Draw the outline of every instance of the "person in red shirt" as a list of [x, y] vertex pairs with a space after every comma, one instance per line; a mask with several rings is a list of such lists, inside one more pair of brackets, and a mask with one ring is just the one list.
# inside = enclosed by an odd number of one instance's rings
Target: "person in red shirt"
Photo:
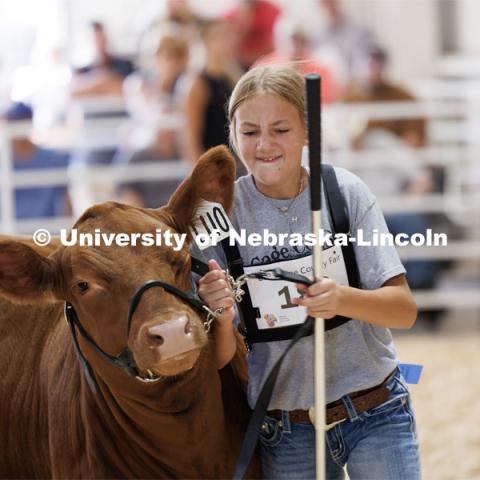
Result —
[[281, 12], [280, 8], [268, 1], [264, 0], [242, 0], [239, 6], [226, 13], [224, 19], [232, 23], [237, 30], [239, 37], [239, 41], [236, 54], [238, 62], [246, 69], [253, 65], [260, 57], [273, 51], [274, 47], [273, 31], [276, 22]]

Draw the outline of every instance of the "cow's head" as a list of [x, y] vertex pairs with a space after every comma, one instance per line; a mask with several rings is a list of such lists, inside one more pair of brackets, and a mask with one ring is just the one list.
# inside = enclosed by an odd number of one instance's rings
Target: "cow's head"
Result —
[[[189, 246], [191, 240], [189, 231], [196, 208], [202, 199], [222, 203], [227, 212], [232, 206], [235, 162], [225, 147], [216, 147], [201, 157], [190, 176], [179, 187], [166, 207], [158, 209], [142, 209], [111, 202], [94, 206], [87, 210], [75, 225], [78, 240], [81, 234], [157, 234], [157, 230], [189, 235], [185, 244], [178, 252], [168, 246], [103, 246], [98, 247], [60, 246], [52, 253], [43, 255], [26, 243], [9, 239], [0, 241], [0, 294], [17, 303], [38, 304], [65, 301], [71, 304], [84, 327], [103, 350], [115, 356], [128, 346], [132, 352], [141, 375], [172, 376], [192, 369], [207, 341], [207, 335], [203, 327], [204, 318], [199, 311], [177, 296], [158, 287], [145, 290], [132, 318], [131, 330], [127, 339], [127, 315], [132, 297], [139, 287], [149, 280], [160, 280], [187, 292], [191, 287], [191, 276]], [[82, 349], [90, 362], [98, 365], [102, 360], [82, 341]]]

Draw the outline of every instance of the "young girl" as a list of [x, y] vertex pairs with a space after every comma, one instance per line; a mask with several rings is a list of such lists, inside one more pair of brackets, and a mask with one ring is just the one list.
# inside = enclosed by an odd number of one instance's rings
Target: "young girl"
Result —
[[[325, 278], [308, 287], [296, 285], [302, 295], [292, 299], [292, 303], [306, 307], [308, 315], [330, 319], [338, 315], [353, 319], [336, 328], [326, 331], [325, 340], [327, 422], [326, 439], [327, 479], [344, 479], [344, 465], [351, 479], [412, 480], [420, 477], [418, 447], [415, 424], [407, 388], [398, 368], [398, 361], [389, 328], [410, 328], [415, 322], [416, 308], [404, 275], [405, 271], [393, 247], [354, 246], [360, 289]], [[311, 233], [308, 172], [301, 167], [301, 153], [306, 141], [304, 114], [303, 78], [297, 73], [286, 67], [259, 67], [246, 73], [236, 85], [229, 103], [229, 114], [231, 144], [251, 174], [237, 180], [232, 224], [237, 230], [244, 228], [247, 234], [267, 229], [273, 233]], [[262, 429], [260, 439], [264, 478], [315, 478], [315, 427], [309, 422], [308, 411], [314, 404], [313, 335], [302, 339], [293, 347], [283, 363]], [[225, 308], [215, 329], [216, 352], [219, 369], [230, 361], [235, 351], [234, 301], [224, 273], [220, 268], [222, 253], [216, 251], [218, 260], [209, 260], [210, 272], [200, 280], [199, 293], [210, 308]], [[347, 209], [352, 235], [362, 228], [365, 239], [371, 238], [373, 228], [380, 234], [388, 231], [375, 198], [361, 180], [344, 169], [334, 168]], [[288, 345], [289, 340], [252, 343], [249, 355], [249, 375], [248, 398], [252, 408], [269, 371]], [[305, 252], [293, 247], [252, 246], [248, 244], [239, 248], [244, 265], [268, 264], [305, 259]], [[325, 207], [322, 212], [323, 229], [332, 232], [332, 222]], [[263, 298], [260, 302], [272, 302], [272, 298]]]

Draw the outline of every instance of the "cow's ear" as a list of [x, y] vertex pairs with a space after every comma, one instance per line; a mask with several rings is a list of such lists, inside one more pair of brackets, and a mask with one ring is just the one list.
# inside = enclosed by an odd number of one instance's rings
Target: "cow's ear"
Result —
[[219, 146], [211, 149], [201, 156], [190, 175], [186, 178], [174, 193], [164, 211], [170, 215], [171, 221], [180, 232], [188, 232], [191, 226], [194, 214], [199, 204], [203, 200], [220, 203], [226, 211], [230, 212], [233, 203], [234, 185], [236, 170], [236, 162], [226, 146]]
[[30, 247], [18, 241], [0, 241], [0, 295], [1, 295], [16, 303], [49, 303], [58, 301], [57, 297], [60, 286], [60, 274], [55, 260], [41, 255]]

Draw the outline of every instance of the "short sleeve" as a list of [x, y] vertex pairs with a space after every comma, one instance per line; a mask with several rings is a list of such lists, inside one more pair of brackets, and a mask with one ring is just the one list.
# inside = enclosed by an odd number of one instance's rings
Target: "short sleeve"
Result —
[[364, 289], [375, 289], [381, 287], [386, 281], [395, 276], [405, 273], [405, 269], [401, 262], [395, 247], [388, 242], [384, 245], [380, 245], [375, 241], [389, 232], [384, 216], [374, 195], [361, 179], [344, 169], [336, 168], [336, 173], [342, 193], [347, 204], [350, 220], [351, 235], [355, 240], [353, 244], [360, 280], [360, 287]]

